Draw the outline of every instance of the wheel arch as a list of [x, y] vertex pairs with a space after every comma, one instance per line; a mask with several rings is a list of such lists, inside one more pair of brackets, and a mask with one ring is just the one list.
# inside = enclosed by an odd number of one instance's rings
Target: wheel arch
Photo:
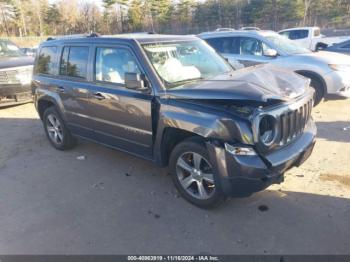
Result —
[[188, 131], [183, 129], [172, 127], [167, 127], [163, 129], [160, 147], [159, 159], [157, 159], [161, 166], [167, 166], [169, 162], [170, 156], [172, 152], [176, 145], [187, 139], [192, 138], [196, 139], [198, 141], [205, 143], [206, 139], [205, 137], [193, 132]]
[[37, 104], [37, 109], [40, 119], [43, 119], [43, 116], [46, 109], [53, 106], [57, 109], [61, 116], [62, 116], [61, 111], [60, 113], [60, 108], [55, 100], [48, 96], [45, 96], [38, 99]]
[[323, 77], [317, 73], [312, 71], [306, 70], [297, 70], [295, 72], [303, 76], [311, 79], [315, 79], [319, 81], [322, 85], [323, 91], [325, 95], [327, 92], [327, 86], [325, 81]]

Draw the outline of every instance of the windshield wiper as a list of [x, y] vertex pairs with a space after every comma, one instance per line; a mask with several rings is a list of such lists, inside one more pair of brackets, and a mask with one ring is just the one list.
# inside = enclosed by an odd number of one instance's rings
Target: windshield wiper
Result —
[[206, 78], [202, 77], [198, 77], [196, 78], [192, 78], [178, 81], [174, 82], [167, 83], [169, 84], [169, 85], [173, 87], [176, 86], [190, 82], [196, 81], [199, 80], [203, 80]]

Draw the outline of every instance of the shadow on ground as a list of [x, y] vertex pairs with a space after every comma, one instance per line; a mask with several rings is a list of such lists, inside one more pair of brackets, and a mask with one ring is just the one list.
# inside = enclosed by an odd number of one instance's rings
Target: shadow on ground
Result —
[[317, 137], [331, 141], [350, 143], [350, 121], [340, 121], [326, 122], [318, 121], [316, 122], [317, 128]]
[[[0, 118], [0, 125], [0, 201], [0, 253], [13, 254], [162, 254], [286, 254], [347, 254], [350, 249], [350, 224], [350, 200], [345, 198], [296, 192], [265, 191], [244, 199], [232, 199], [218, 209], [209, 211], [199, 209], [189, 204], [178, 196], [165, 169], [158, 168], [149, 162], [87, 142], [82, 141], [75, 149], [63, 152], [53, 149], [46, 139], [39, 119], [10, 119]], [[82, 161], [77, 159], [81, 154], [87, 158]]]

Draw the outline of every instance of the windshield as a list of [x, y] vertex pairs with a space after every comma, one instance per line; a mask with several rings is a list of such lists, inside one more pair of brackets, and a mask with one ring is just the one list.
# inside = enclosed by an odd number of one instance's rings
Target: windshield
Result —
[[295, 54], [301, 54], [308, 53], [312, 52], [310, 50], [303, 47], [297, 43], [286, 38], [286, 37], [276, 34], [272, 35], [267, 35], [266, 38], [270, 41], [280, 50], [290, 55]]
[[0, 40], [0, 57], [15, 57], [22, 56], [24, 55], [18, 47], [10, 41], [6, 40]]
[[144, 44], [143, 47], [150, 61], [167, 88], [179, 86], [187, 82], [203, 79], [209, 79], [221, 74], [227, 73], [233, 70], [227, 62], [202, 40], [195, 41], [177, 42], [165, 43], [167, 42], [160, 43]]

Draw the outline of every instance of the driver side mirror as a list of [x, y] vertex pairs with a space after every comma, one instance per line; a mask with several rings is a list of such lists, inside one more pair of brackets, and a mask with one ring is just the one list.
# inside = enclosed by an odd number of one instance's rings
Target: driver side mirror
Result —
[[141, 74], [135, 73], [125, 73], [124, 80], [125, 78], [125, 84], [126, 88], [135, 90], [139, 90], [143, 91], [148, 89], [145, 84], [144, 80], [142, 78]]
[[271, 57], [277, 57], [278, 54], [276, 50], [274, 49], [268, 49], [264, 51], [264, 56]]

